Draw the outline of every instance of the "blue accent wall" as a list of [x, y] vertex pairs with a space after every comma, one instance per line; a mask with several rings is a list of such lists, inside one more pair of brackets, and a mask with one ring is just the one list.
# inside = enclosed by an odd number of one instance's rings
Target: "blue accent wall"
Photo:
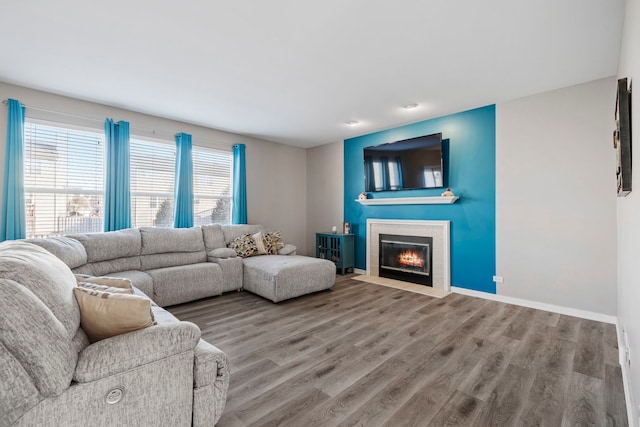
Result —
[[[484, 292], [496, 293], [495, 284], [492, 279], [495, 270], [495, 105], [480, 108], [349, 139], [344, 141], [344, 221], [351, 223], [353, 232], [356, 236], [356, 268], [366, 269], [366, 222], [368, 218], [386, 219], [451, 220], [451, 285]], [[448, 156], [445, 152], [445, 182], [460, 199], [455, 204], [435, 205], [397, 205], [363, 206], [355, 201], [364, 189], [363, 148], [370, 146], [440, 132], [448, 142]], [[439, 196], [445, 189], [424, 189], [369, 193], [374, 198]]]

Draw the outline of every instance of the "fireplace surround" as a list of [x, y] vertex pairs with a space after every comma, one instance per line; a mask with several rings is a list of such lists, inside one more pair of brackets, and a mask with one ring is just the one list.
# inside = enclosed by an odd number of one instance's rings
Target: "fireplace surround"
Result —
[[368, 219], [366, 227], [366, 274], [370, 276], [379, 276], [379, 264], [380, 235], [429, 237], [433, 240], [430, 249], [431, 254], [430, 268], [431, 266], [430, 276], [433, 288], [450, 292], [450, 221], [412, 220], [380, 219]]

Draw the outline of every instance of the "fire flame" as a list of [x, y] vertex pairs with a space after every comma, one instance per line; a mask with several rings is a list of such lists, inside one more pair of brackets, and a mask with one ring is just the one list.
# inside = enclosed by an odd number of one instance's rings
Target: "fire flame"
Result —
[[420, 255], [416, 252], [411, 250], [407, 250], [403, 252], [398, 256], [398, 261], [400, 265], [420, 268], [424, 267], [424, 261]]

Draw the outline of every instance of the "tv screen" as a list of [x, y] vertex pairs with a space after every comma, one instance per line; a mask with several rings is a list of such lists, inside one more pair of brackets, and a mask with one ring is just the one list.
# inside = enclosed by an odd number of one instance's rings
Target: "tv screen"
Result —
[[444, 188], [444, 179], [442, 155], [442, 133], [428, 135], [364, 148], [364, 164], [365, 192], [396, 191], [401, 190], [431, 188]]
[[614, 133], [614, 147], [617, 151], [617, 166], [616, 170], [617, 182], [617, 192], [619, 197], [627, 196], [631, 192], [632, 186], [632, 158], [631, 139], [632, 135], [631, 116], [631, 89], [628, 87], [627, 78], [618, 79], [618, 89], [615, 115], [617, 127]]

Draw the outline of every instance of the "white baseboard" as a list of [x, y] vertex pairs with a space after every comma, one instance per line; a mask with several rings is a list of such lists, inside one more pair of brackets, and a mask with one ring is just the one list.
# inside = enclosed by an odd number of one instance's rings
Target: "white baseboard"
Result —
[[457, 293], [470, 296], [511, 304], [547, 311], [606, 323], [617, 324], [617, 319], [615, 316], [560, 306], [511, 297], [483, 292], [452, 286], [450, 291]]
[[[603, 322], [617, 325], [617, 317], [615, 316], [555, 305], [506, 296], [477, 291], [459, 287], [453, 286], [449, 289], [453, 292], [469, 296], [487, 299], [500, 302], [527, 307], [585, 319]], [[367, 271], [355, 268], [353, 273], [365, 275]]]
[[626, 344], [623, 336], [623, 332], [619, 322], [616, 322], [616, 328], [619, 352], [619, 363], [621, 368], [623, 384], [629, 427], [639, 427], [640, 422], [639, 421], [634, 414], [635, 405], [629, 379], [629, 368], [626, 362], [625, 352], [624, 348]]

